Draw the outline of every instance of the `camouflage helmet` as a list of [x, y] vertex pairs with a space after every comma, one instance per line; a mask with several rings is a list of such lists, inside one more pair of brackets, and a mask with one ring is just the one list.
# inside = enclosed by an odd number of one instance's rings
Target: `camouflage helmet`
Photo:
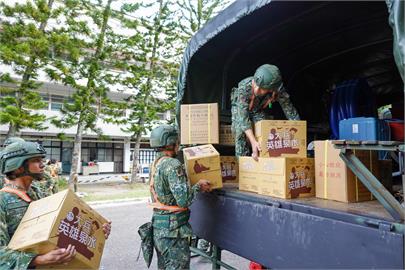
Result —
[[281, 86], [282, 82], [282, 79], [281, 74], [277, 66], [268, 64], [264, 64], [258, 68], [257, 69], [254, 75], [254, 80], [257, 86], [262, 89], [277, 89]]
[[25, 160], [36, 157], [40, 157], [44, 158], [46, 154], [45, 149], [39, 144], [35, 142], [29, 142], [23, 141], [21, 142], [14, 142], [5, 147], [0, 153], [0, 173], [5, 174], [16, 170], [22, 166]]
[[169, 125], [162, 125], [158, 127], [153, 129], [150, 136], [150, 146], [154, 148], [160, 148], [165, 146], [172, 145], [176, 144], [176, 143], [178, 139], [178, 133], [174, 127]]
[[10, 137], [6, 139], [3, 144], [3, 147], [5, 147], [15, 142], [25, 142], [25, 140], [19, 137]]

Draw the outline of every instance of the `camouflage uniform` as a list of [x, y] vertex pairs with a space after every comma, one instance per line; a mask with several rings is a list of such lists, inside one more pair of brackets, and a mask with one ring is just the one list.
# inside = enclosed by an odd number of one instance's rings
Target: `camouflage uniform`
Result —
[[[43, 187], [39, 181], [33, 181], [30, 187], [27, 191], [27, 195], [33, 200], [38, 200], [43, 198], [49, 196], [48, 192], [46, 192], [43, 188]], [[5, 179], [3, 175], [0, 175], [0, 190], [5, 184]]]
[[[23, 252], [11, 250], [7, 248], [9, 242], [16, 230], [29, 205], [29, 204], [17, 196], [17, 195], [6, 192], [0, 192], [0, 269], [27, 269], [29, 265], [33, 259], [37, 254], [32, 253], [28, 252]], [[34, 200], [33, 196], [30, 198]]]
[[[164, 210], [154, 209], [152, 221], [153, 227], [153, 241], [158, 257], [158, 269], [189, 269], [190, 265], [190, 257], [189, 240], [192, 235], [192, 229], [188, 222], [189, 216], [189, 211], [174, 213]], [[154, 187], [159, 200], [162, 204], [175, 206], [176, 205], [185, 208], [190, 206], [195, 196], [199, 191], [199, 185], [190, 186], [182, 164], [175, 158], [165, 158], [158, 163], [154, 177]], [[160, 152], [156, 158], [163, 157]]]
[[[245, 131], [252, 128], [252, 124], [265, 119], [269, 119], [271, 117], [266, 112], [263, 107], [267, 102], [271, 98], [272, 94], [268, 94], [265, 96], [255, 96], [251, 110], [249, 110], [250, 99], [252, 95], [252, 81], [255, 77], [247, 77], [239, 83], [237, 88], [234, 88], [231, 95], [232, 129], [235, 139], [235, 154], [237, 157], [242, 156], [251, 156], [251, 151], [250, 146], [246, 137]], [[281, 88], [278, 92], [278, 96], [277, 100], [282, 108], [287, 119], [292, 120], [298, 120], [300, 119], [296, 109], [292, 104], [286, 91], [285, 88]]]
[[50, 169], [51, 171], [50, 165], [47, 165], [45, 168], [44, 176], [42, 180], [40, 180], [40, 183], [43, 189], [43, 191], [49, 195], [50, 195], [54, 194], [58, 192], [57, 180], [51, 176], [51, 174]]

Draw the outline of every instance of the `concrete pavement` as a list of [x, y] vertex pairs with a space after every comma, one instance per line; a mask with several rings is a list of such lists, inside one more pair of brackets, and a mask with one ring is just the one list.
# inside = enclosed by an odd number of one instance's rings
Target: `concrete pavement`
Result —
[[[152, 210], [148, 207], [144, 201], [139, 202], [127, 202], [100, 204], [91, 205], [101, 214], [112, 221], [112, 231], [109, 239], [106, 244], [101, 264], [101, 269], [147, 269], [141, 253], [141, 255], [137, 261], [138, 252], [140, 247], [140, 239], [137, 232], [139, 226], [151, 220]], [[223, 251], [222, 260], [232, 266], [238, 269], [248, 269], [249, 261], [231, 253]], [[211, 269], [211, 264], [203, 258], [198, 257], [191, 260], [191, 269], [203, 270], [204, 269]], [[157, 269], [156, 253], [150, 269]]]

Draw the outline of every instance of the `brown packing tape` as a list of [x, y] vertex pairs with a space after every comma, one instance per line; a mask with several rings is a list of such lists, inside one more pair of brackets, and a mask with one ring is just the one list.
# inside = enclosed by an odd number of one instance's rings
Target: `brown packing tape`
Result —
[[208, 128], [208, 142], [211, 143], [212, 143], [211, 138], [211, 104], [208, 104], [208, 122], [207, 120]]
[[191, 105], [188, 105], [188, 114], [189, 118], [188, 121], [189, 119], [188, 124], [188, 144], [191, 144]]
[[325, 140], [324, 143], [324, 198], [327, 199], [328, 199], [327, 190], [328, 187], [327, 186], [328, 179], [327, 178], [327, 164], [328, 146], [328, 140]]

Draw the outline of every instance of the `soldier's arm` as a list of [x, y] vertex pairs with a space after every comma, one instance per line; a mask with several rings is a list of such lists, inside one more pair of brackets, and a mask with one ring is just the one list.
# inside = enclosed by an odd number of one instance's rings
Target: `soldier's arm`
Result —
[[185, 208], [190, 206], [195, 196], [200, 190], [199, 184], [195, 184], [192, 188], [189, 184], [182, 164], [176, 159], [172, 159], [167, 161], [171, 164], [168, 164], [167, 172], [167, 176], [170, 189], [176, 201], [178, 206]]
[[279, 103], [285, 115], [288, 120], [300, 120], [300, 117], [296, 109], [292, 103], [289, 97], [289, 95], [284, 88], [283, 88], [279, 93], [278, 99], [277, 100]]
[[36, 256], [36, 254], [32, 253], [16, 251], [7, 248], [10, 238], [8, 231], [8, 226], [6, 220], [6, 214], [4, 204], [0, 200], [0, 260], [0, 269], [28, 269], [31, 262]]
[[232, 117], [235, 122], [233, 125], [237, 131], [238, 132], [244, 132], [252, 128], [252, 124], [250, 119], [249, 116], [249, 98], [245, 93], [241, 93], [247, 89], [237, 89], [235, 95], [235, 99], [233, 103], [233, 107], [232, 113], [235, 115]]

